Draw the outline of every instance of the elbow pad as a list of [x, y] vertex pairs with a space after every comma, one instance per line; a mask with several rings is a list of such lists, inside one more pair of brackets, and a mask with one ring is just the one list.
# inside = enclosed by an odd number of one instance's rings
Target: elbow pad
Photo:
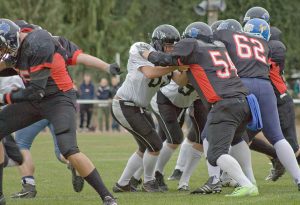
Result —
[[32, 87], [28, 87], [25, 89], [19, 89], [10, 93], [6, 94], [5, 93], [4, 100], [6, 104], [9, 104], [16, 103], [26, 101], [36, 101], [40, 100], [45, 96], [45, 92], [43, 89], [39, 89], [37, 90]]
[[163, 53], [159, 52], [151, 52], [148, 57], [148, 61], [152, 63], [156, 66], [167, 66], [178, 65], [177, 60], [178, 59], [168, 54]]

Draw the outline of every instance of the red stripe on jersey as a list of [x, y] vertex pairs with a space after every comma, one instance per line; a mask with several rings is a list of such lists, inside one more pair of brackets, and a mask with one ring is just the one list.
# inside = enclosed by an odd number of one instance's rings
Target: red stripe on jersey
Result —
[[196, 64], [191, 64], [190, 66], [190, 70], [199, 87], [203, 93], [206, 99], [209, 103], [213, 103], [217, 102], [222, 99], [220, 96], [218, 96], [211, 84], [204, 70], [200, 65]]
[[83, 51], [81, 50], [76, 50], [73, 54], [71, 59], [70, 62], [68, 58], [68, 63], [66, 64], [71, 65], [76, 65], [77, 63], [77, 58], [79, 54], [83, 53]]
[[270, 79], [272, 83], [281, 95], [287, 91], [287, 87], [281, 75], [280, 74], [280, 69], [279, 65], [271, 60], [268, 61], [271, 63], [270, 70]]
[[45, 68], [45, 67], [50, 68], [51, 68], [52, 64], [53, 63], [44, 63], [39, 65], [31, 67], [30, 68], [30, 72], [33, 73], [31, 72], [36, 72], [41, 70]]
[[11, 94], [9, 93], [8, 92], [5, 96], [7, 104], [12, 104], [11, 99]]
[[67, 70], [66, 65], [65, 59], [59, 53], [55, 53], [53, 57], [52, 64], [50, 71], [51, 71], [51, 76], [54, 81], [60, 90], [64, 91], [64, 92], [72, 89], [73, 87], [73, 83], [71, 78]]
[[29, 33], [33, 31], [35, 29], [31, 28], [25, 28], [27, 27], [23, 28], [22, 27], [21, 32], [25, 33]]

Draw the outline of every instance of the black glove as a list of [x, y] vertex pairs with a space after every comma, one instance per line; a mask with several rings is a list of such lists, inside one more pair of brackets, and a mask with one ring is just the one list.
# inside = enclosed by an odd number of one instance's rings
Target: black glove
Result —
[[16, 64], [17, 60], [17, 58], [13, 56], [9, 55], [8, 57], [4, 59], [5, 65], [7, 68], [14, 68]]
[[120, 68], [118, 64], [116, 63], [112, 63], [114, 64], [110, 64], [109, 67], [109, 72], [113, 75], [120, 75], [122, 73]]

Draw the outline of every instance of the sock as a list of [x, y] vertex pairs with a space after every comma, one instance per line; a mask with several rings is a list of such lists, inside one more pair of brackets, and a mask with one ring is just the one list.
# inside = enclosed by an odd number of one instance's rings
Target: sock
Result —
[[220, 178], [220, 167], [218, 166], [213, 166], [207, 161], [209, 160], [206, 160], [208, 171], [209, 178], [210, 177], [214, 176], [217, 180], [218, 179]]
[[0, 197], [3, 193], [3, 171], [4, 163], [1, 163], [0, 166]]
[[275, 151], [274, 147], [263, 140], [258, 138], [254, 138], [251, 143], [249, 147], [250, 147], [250, 149], [267, 155], [275, 159], [277, 158], [276, 149]]
[[105, 186], [96, 168], [88, 175], [88, 176], [84, 178], [96, 191], [100, 196], [102, 199], [103, 201], [106, 196], [110, 196], [113, 197], [112, 195]]
[[137, 180], [140, 180], [144, 171], [143, 167], [141, 167], [134, 173], [133, 177]]
[[207, 153], [209, 145], [209, 144], [206, 138], [203, 140], [203, 147], [204, 155], [207, 159]]
[[236, 181], [242, 186], [253, 186], [253, 185], [250, 181], [244, 174], [239, 164], [233, 157], [228, 154], [222, 154], [217, 160], [217, 165], [224, 171], [228, 173], [228, 175]]
[[300, 183], [300, 171], [295, 155], [293, 150], [289, 143], [284, 139], [282, 139], [274, 144], [274, 147], [276, 150], [277, 155], [279, 159], [282, 164], [291, 175], [297, 184]]
[[248, 144], [247, 144], [244, 140], [239, 143], [231, 147], [230, 151], [229, 152], [230, 155], [235, 158], [240, 165], [244, 173], [253, 184], [256, 184], [256, 181], [254, 176], [252, 167], [251, 154]]
[[23, 177], [22, 178], [22, 184], [29, 184], [35, 186], [35, 180], [33, 176], [25, 176]]
[[192, 147], [191, 146], [187, 153], [186, 163], [184, 169], [184, 170], [179, 182], [179, 187], [181, 187], [184, 185], [188, 186], [190, 178], [198, 164], [202, 153], [196, 149]]
[[130, 180], [133, 175], [139, 168], [143, 166], [143, 159], [135, 152], [134, 152], [131, 157], [130, 157], [122, 174], [119, 180], [118, 179], [118, 183], [120, 186], [124, 186], [128, 185]]
[[165, 141], [163, 144], [163, 148], [162, 148], [158, 157], [158, 160], [157, 161], [155, 170], [158, 171], [163, 174], [164, 168], [167, 163], [170, 159], [172, 155], [175, 150], [170, 147], [169, 146], [167, 142]]
[[147, 151], [146, 151], [143, 158], [144, 175], [144, 183], [155, 179], [154, 175], [156, 163], [158, 158], [158, 156], [152, 155]]
[[186, 137], [183, 143], [182, 143], [178, 157], [176, 164], [175, 169], [178, 169], [183, 172], [185, 166], [187, 151], [192, 145], [193, 144], [189, 142], [187, 138]]

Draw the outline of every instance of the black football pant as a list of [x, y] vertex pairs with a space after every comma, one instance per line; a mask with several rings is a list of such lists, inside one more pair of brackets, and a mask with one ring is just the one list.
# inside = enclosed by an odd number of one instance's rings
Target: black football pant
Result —
[[90, 126], [93, 110], [93, 104], [80, 104], [80, 128], [84, 128], [84, 127], [85, 113], [86, 115], [86, 128], [90, 128]]
[[249, 107], [246, 100], [243, 96], [242, 98], [236, 98], [224, 99], [214, 104], [207, 116], [207, 121], [205, 126], [206, 132], [206, 136], [209, 143], [209, 146], [207, 154], [207, 158], [209, 162], [212, 166], [217, 166], [216, 162], [219, 157], [224, 154], [228, 154], [229, 148], [233, 141], [241, 141], [247, 125], [249, 119], [250, 113]]
[[189, 115], [192, 121], [192, 126], [188, 133], [187, 138], [190, 140], [188, 141], [194, 142], [200, 144], [202, 144], [201, 134], [204, 128], [205, 124], [207, 120], [208, 110], [206, 106], [204, 105], [200, 99], [198, 99], [193, 103], [193, 107], [190, 107]]
[[49, 120], [52, 125], [53, 125], [59, 149], [65, 158], [69, 157], [71, 155], [79, 152], [76, 139], [76, 95], [74, 91], [70, 91], [63, 93], [59, 93], [55, 95], [44, 97], [41, 101], [37, 102], [24, 102], [12, 104], [5, 107], [0, 113], [0, 139], [2, 139], [6, 136], [16, 131], [26, 127], [40, 120], [45, 119]]

